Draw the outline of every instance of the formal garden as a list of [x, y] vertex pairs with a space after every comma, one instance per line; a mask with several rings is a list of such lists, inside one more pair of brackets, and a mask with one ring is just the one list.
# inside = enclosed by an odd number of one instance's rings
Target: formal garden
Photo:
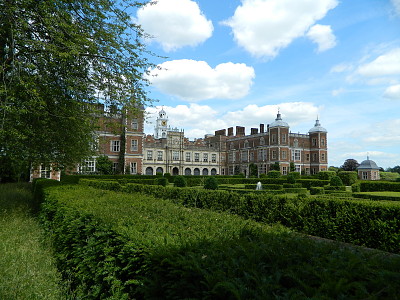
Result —
[[[331, 299], [397, 299], [400, 286], [400, 201], [400, 182], [380, 181], [360, 181], [351, 173], [321, 172], [317, 177], [301, 176], [295, 173], [283, 176], [273, 173], [261, 178], [244, 178], [240, 176], [201, 177], [197, 176], [134, 176], [128, 175], [90, 176], [63, 176], [61, 182], [44, 179], [34, 180], [32, 194], [29, 185], [1, 185], [9, 190], [2, 199], [3, 223], [2, 245], [3, 251], [8, 249], [16, 258], [1, 258], [3, 278], [12, 278], [0, 286], [0, 297], [6, 299], [225, 299], [302, 299], [306, 298]], [[35, 274], [35, 285], [27, 284], [30, 272]], [[10, 207], [10, 199], [21, 199], [15, 195], [23, 193], [22, 199]], [[16, 234], [9, 236], [10, 225]], [[26, 247], [33, 251], [26, 256]], [[13, 210], [13, 214], [4, 213]]]

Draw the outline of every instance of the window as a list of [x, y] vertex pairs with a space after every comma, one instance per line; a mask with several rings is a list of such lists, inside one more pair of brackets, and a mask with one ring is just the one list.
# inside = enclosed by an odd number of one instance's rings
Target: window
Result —
[[112, 140], [110, 146], [111, 144], [111, 152], [119, 152], [120, 150], [120, 141], [118, 140]]
[[306, 161], [310, 161], [310, 154], [308, 154], [310, 153], [306, 154]]
[[114, 174], [117, 173], [118, 169], [118, 162], [114, 162], [113, 164], [113, 168], [112, 169]]
[[91, 160], [85, 160], [80, 166], [79, 171], [82, 173], [94, 173], [96, 170], [95, 160], [93, 159]]
[[138, 140], [131, 140], [131, 151], [138, 151]]
[[200, 154], [199, 153], [195, 153], [194, 156], [194, 158], [195, 162], [199, 162], [200, 158]]
[[301, 165], [295, 165], [295, 171], [301, 173]]
[[275, 143], [276, 141], [276, 134], [272, 134], [272, 143]]
[[130, 165], [130, 174], [137, 174], [137, 163], [135, 162], [131, 162]]
[[364, 180], [368, 180], [368, 172], [362, 172], [362, 179]]
[[244, 143], [244, 148], [248, 148], [249, 146], [249, 142], [246, 140]]
[[252, 152], [250, 152], [250, 161], [254, 161], [254, 153]]
[[287, 168], [288, 167], [284, 166], [282, 168], [282, 173], [283, 175], [287, 175]]
[[148, 150], [147, 153], [147, 160], [152, 160], [153, 158], [153, 151], [152, 150]]
[[317, 161], [317, 153], [313, 153], [312, 160], [312, 161], [316, 162], [314, 161]]
[[321, 153], [321, 161], [325, 161], [325, 153]]
[[321, 140], [321, 145], [324, 146], [325, 146], [325, 140], [323, 137]]
[[204, 153], [203, 156], [203, 162], [208, 162], [208, 153]]
[[132, 129], [134, 130], [138, 130], [138, 120], [136, 119], [132, 119], [131, 126]]
[[272, 152], [272, 159], [276, 159], [276, 152], [274, 149]]
[[248, 157], [248, 151], [242, 151], [241, 156], [242, 156], [241, 159], [243, 161], [247, 161]]
[[216, 163], [217, 157], [217, 155], [216, 154], [212, 154], [212, 163]]
[[286, 134], [283, 134], [282, 137], [282, 143], [286, 143]]
[[191, 160], [191, 153], [190, 152], [186, 152], [186, 162], [190, 162]]
[[41, 178], [45, 178], [50, 179], [51, 175], [51, 171], [49, 166], [41, 165], [40, 171], [41, 177]]
[[177, 151], [173, 151], [172, 155], [172, 159], [175, 160], [179, 160], [179, 152]]
[[317, 146], [317, 139], [316, 138], [312, 138], [312, 146]]
[[292, 150], [292, 160], [295, 161], [299, 161], [301, 158], [301, 151], [299, 150]]
[[265, 140], [262, 136], [260, 139], [260, 145], [264, 145], [265, 144]]
[[228, 162], [233, 162], [233, 154], [234, 153], [230, 152], [228, 154]]
[[162, 161], [163, 159], [163, 152], [162, 151], [158, 151], [157, 154], [157, 159], [158, 161]]
[[287, 158], [286, 151], [282, 151], [282, 159], [286, 159]]

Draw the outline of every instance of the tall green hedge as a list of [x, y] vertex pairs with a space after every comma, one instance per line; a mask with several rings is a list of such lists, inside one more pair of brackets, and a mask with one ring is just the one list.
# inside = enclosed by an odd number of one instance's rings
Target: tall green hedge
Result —
[[[197, 189], [183, 189], [132, 184], [128, 184], [120, 189], [127, 192], [138, 192], [166, 199], [173, 199], [176, 203], [191, 207], [205, 208], [224, 211], [229, 211], [242, 216], [267, 223], [279, 223], [304, 233], [392, 252], [400, 254], [400, 222], [398, 217], [400, 213], [400, 203], [381, 203], [374, 201], [356, 200], [328, 199], [299, 198], [295, 199], [282, 196], [267, 194], [247, 194], [239, 195], [238, 193], [226, 191], [205, 191]], [[89, 185], [104, 188], [100, 181], [84, 181]]]
[[[304, 298], [325, 299], [329, 298], [344, 299], [354, 298], [361, 299], [373, 298], [396, 299], [400, 285], [399, 275], [400, 261], [395, 257], [362, 250], [357, 251], [332, 243], [317, 241], [291, 233], [281, 227], [268, 227], [228, 214], [178, 206], [169, 201], [162, 200], [136, 193], [128, 194], [76, 186], [48, 187], [42, 195], [44, 200], [41, 216], [43, 226], [52, 237], [59, 268], [79, 299], [281, 299]], [[256, 215], [265, 208], [276, 206], [285, 208], [284, 212], [292, 211], [280, 201], [271, 203], [256, 201], [255, 195], [243, 198]], [[143, 189], [156, 190], [156, 186], [142, 186]], [[183, 193], [186, 189], [170, 188]]]
[[360, 184], [360, 188], [361, 192], [386, 191], [391, 191], [400, 192], [400, 182], [378, 181], [361, 181]]

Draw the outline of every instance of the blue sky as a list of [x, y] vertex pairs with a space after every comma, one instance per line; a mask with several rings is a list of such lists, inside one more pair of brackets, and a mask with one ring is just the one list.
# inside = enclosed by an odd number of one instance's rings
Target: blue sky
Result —
[[132, 15], [132, 19], [154, 38], [147, 40], [149, 49], [165, 58], [152, 59], [161, 68], [151, 70], [149, 78], [152, 84], [149, 88], [151, 97], [158, 100], [153, 107], [147, 108], [148, 116], [145, 133], [152, 134], [158, 110], [163, 106], [169, 117], [169, 124], [184, 130], [189, 139], [199, 138], [216, 130], [238, 125], [246, 127], [246, 134], [250, 134], [250, 128], [273, 122], [279, 108], [283, 118], [290, 126], [290, 131], [305, 133], [313, 126], [318, 115], [322, 126], [328, 129], [329, 165], [340, 166], [348, 158], [353, 158], [361, 162], [368, 155], [380, 166], [385, 168], [400, 165], [400, 0], [224, 0], [159, 0], [156, 4], [143, 7]]

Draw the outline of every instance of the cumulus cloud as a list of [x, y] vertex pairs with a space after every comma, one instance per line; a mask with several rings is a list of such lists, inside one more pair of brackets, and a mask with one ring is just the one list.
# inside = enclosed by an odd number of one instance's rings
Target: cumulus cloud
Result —
[[152, 69], [147, 77], [153, 85], [163, 92], [190, 101], [196, 101], [215, 98], [230, 99], [238, 99], [247, 95], [253, 82], [255, 75], [254, 69], [244, 64], [231, 62], [219, 64], [214, 68], [210, 67], [206, 62], [185, 59], [183, 60], [176, 60], [164, 62], [156, 68]]
[[[246, 134], [250, 134], [250, 128], [254, 127], [258, 128], [259, 124], [268, 124], [274, 122], [279, 107], [283, 120], [289, 124], [292, 130], [296, 130], [296, 125], [303, 124], [308, 129], [313, 127], [315, 118], [317, 117], [319, 109], [314, 104], [306, 102], [292, 102], [290, 103], [282, 103], [278, 105], [267, 105], [263, 106], [253, 105], [249, 105], [240, 110], [226, 112], [226, 110], [220, 111], [214, 109], [207, 105], [201, 105], [194, 103], [187, 105], [178, 105], [175, 107], [163, 106], [169, 118], [169, 125], [173, 127], [177, 127], [185, 130], [185, 136], [192, 138], [200, 138], [207, 134], [214, 134], [215, 130], [225, 129], [237, 125], [246, 127]], [[156, 118], [162, 107], [151, 107], [146, 109], [149, 121], [145, 129], [145, 133], [153, 133]]]
[[157, 0], [157, 3], [149, 3], [138, 10], [137, 15], [136, 22], [141, 25], [145, 32], [153, 36], [156, 41], [160, 43], [165, 51], [169, 52], [185, 46], [196, 46], [211, 37], [213, 30], [212, 22], [203, 15], [198, 5], [195, 1], [187, 0]]
[[392, 3], [394, 7], [397, 14], [400, 15], [400, 0], [391, 0]]
[[231, 27], [235, 39], [238, 44], [253, 55], [259, 57], [275, 57], [281, 49], [285, 48], [295, 39], [304, 35], [310, 27], [325, 16], [327, 12], [337, 6], [338, 0], [321, 0], [317, 1], [311, 0], [243, 0], [241, 5], [235, 11], [234, 16], [222, 23]]
[[328, 25], [324, 25], [316, 24], [310, 28], [306, 35], [309, 38], [315, 43], [318, 44], [318, 52], [322, 52], [332, 48], [337, 45], [336, 44], [336, 38], [332, 31], [331, 27]]
[[318, 114], [319, 109], [314, 104], [306, 102], [292, 102], [288, 103], [283, 103], [275, 105], [270, 105], [260, 106], [252, 104], [245, 107], [241, 110], [229, 112], [224, 117], [231, 126], [238, 125], [253, 126], [258, 126], [258, 124], [271, 123], [275, 120], [278, 110], [280, 111], [283, 120], [289, 124], [292, 128], [300, 123], [306, 122], [310, 123], [310, 128], [314, 125], [314, 121]]
[[385, 91], [383, 95], [385, 98], [394, 99], [399, 99], [400, 101], [400, 84], [396, 84], [398, 85], [393, 85], [388, 87]]
[[361, 75], [367, 77], [376, 77], [396, 75], [400, 75], [400, 48], [396, 48], [391, 50], [386, 53], [379, 56], [371, 62], [363, 64], [359, 66], [356, 72]]

